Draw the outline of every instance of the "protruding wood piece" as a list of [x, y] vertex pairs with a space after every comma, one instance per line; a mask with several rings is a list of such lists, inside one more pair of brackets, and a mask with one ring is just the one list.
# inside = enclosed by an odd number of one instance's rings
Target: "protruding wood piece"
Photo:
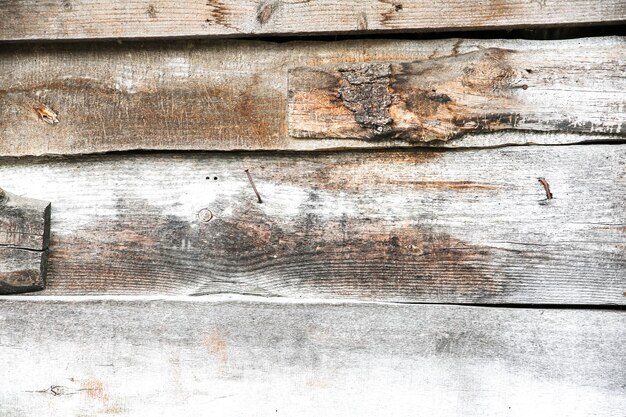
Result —
[[49, 202], [26, 198], [0, 190], [0, 294], [8, 294], [42, 290], [45, 286], [45, 282], [47, 266], [47, 255], [50, 232], [50, 214], [51, 206]]
[[[478, 51], [444, 58], [412, 62], [367, 62], [326, 67], [308, 67], [291, 70], [289, 82], [289, 134], [299, 138], [402, 139], [418, 142], [445, 141], [469, 133], [505, 130], [555, 131], [626, 135], [625, 115], [620, 106], [626, 99], [622, 80], [607, 81], [607, 74], [600, 71], [584, 71], [584, 57], [563, 58], [552, 56], [553, 62], [548, 65], [546, 57], [533, 51], [518, 51], [501, 48], [489, 48]], [[558, 77], [548, 66], [558, 67]]]

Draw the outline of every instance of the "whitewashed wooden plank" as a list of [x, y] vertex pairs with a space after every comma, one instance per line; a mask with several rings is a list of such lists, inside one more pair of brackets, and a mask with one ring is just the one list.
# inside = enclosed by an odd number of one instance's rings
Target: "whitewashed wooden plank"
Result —
[[408, 415], [447, 416], [620, 416], [626, 408], [626, 350], [622, 349], [626, 331], [626, 314], [622, 311], [517, 309], [418, 305], [346, 304], [173, 301], [44, 301], [39, 296], [26, 301], [0, 300], [0, 401], [3, 417], [43, 415], [84, 416], [171, 416], [175, 415], [266, 416], [404, 416]]
[[4, 0], [0, 5], [0, 40], [71, 39], [232, 36], [259, 35], [288, 35], [314, 33], [373, 33], [380, 32], [484, 29], [587, 24], [595, 23], [612, 24], [626, 21], [626, 3], [622, 0], [539, 0], [509, 0], [503, 1], [481, 0], [342, 0], [291, 1], [275, 0], [209, 0], [205, 1], [183, 0], [128, 0], [122, 3], [109, 0], [65, 0], [61, 2], [45, 2], [33, 0]]
[[[272, 155], [241, 153], [158, 154], [93, 156], [64, 159], [5, 159], [0, 165], [0, 175], [5, 185], [54, 202], [47, 294], [201, 294], [230, 293], [311, 298], [321, 297], [433, 302], [485, 303], [626, 304], [626, 215], [623, 202], [626, 195], [626, 145], [580, 145], [576, 146], [516, 147], [483, 150], [358, 152]], [[549, 200], [538, 178], [546, 178], [554, 198]], [[250, 174], [263, 201], [260, 205], [245, 170]]]
[[[574, 124], [585, 121], [588, 114], [594, 117], [587, 131], [599, 132], [585, 136], [584, 140], [624, 140], [623, 136], [605, 133], [623, 131], [626, 106], [623, 99], [626, 46], [623, 36], [546, 42], [518, 40], [473, 40], [453, 39], [432, 41], [364, 40], [344, 42], [305, 42], [273, 43], [236, 41], [129, 44], [69, 45], [10, 45], [0, 49], [0, 155], [14, 156], [52, 154], [72, 154], [143, 149], [170, 150], [304, 150], [417, 146], [404, 140], [303, 139], [289, 136], [287, 111], [289, 70], [305, 66], [333, 65], [350, 62], [393, 61], [422, 61], [494, 48], [516, 51], [513, 56], [527, 57], [533, 64], [532, 68], [514, 60], [509, 63], [535, 81], [526, 83], [528, 90], [516, 89], [515, 94], [526, 98], [527, 107], [545, 115], [571, 96], [581, 97], [570, 122]], [[468, 147], [537, 143], [548, 144], [580, 142], [580, 136], [558, 134], [532, 135], [503, 133], [467, 135], [455, 140], [433, 143], [429, 146]], [[547, 90], [545, 95], [538, 93], [538, 85]], [[562, 130], [573, 129], [563, 124]]]

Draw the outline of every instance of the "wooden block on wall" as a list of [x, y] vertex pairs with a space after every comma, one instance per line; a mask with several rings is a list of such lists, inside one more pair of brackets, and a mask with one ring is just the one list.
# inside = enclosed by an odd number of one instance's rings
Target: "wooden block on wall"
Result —
[[47, 202], [23, 197], [0, 190], [0, 294], [18, 293], [39, 290], [44, 288], [46, 279], [48, 250], [50, 231], [50, 217], [51, 205]]

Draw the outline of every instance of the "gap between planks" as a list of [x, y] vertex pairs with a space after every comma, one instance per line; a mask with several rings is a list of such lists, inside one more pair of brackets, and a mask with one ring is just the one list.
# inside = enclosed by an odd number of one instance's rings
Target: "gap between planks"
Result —
[[273, 297], [224, 293], [226, 294], [194, 295], [159, 296], [147, 295], [54, 295], [48, 296], [34, 295], [0, 295], [0, 303], [13, 301], [20, 302], [45, 303], [54, 302], [88, 303], [95, 302], [121, 302], [125, 303], [144, 302], [200, 303], [207, 304], [239, 303], [317, 305], [383, 305], [392, 306], [396, 305], [417, 306], [463, 307], [476, 308], [500, 309], [535, 310], [575, 310], [626, 311], [626, 306], [622, 305], [565, 304], [491, 304], [469, 303], [422, 302], [400, 301], [385, 301], [350, 299], [308, 298], [298, 298], [274, 296]]

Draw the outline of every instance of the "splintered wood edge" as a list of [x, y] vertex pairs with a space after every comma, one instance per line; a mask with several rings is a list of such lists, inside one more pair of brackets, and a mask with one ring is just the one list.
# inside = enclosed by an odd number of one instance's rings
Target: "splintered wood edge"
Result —
[[4, 232], [0, 229], [0, 294], [11, 294], [41, 290], [45, 288], [47, 269], [48, 251], [50, 236], [51, 204], [48, 202], [19, 196], [0, 189], [0, 226], [5, 228]]

